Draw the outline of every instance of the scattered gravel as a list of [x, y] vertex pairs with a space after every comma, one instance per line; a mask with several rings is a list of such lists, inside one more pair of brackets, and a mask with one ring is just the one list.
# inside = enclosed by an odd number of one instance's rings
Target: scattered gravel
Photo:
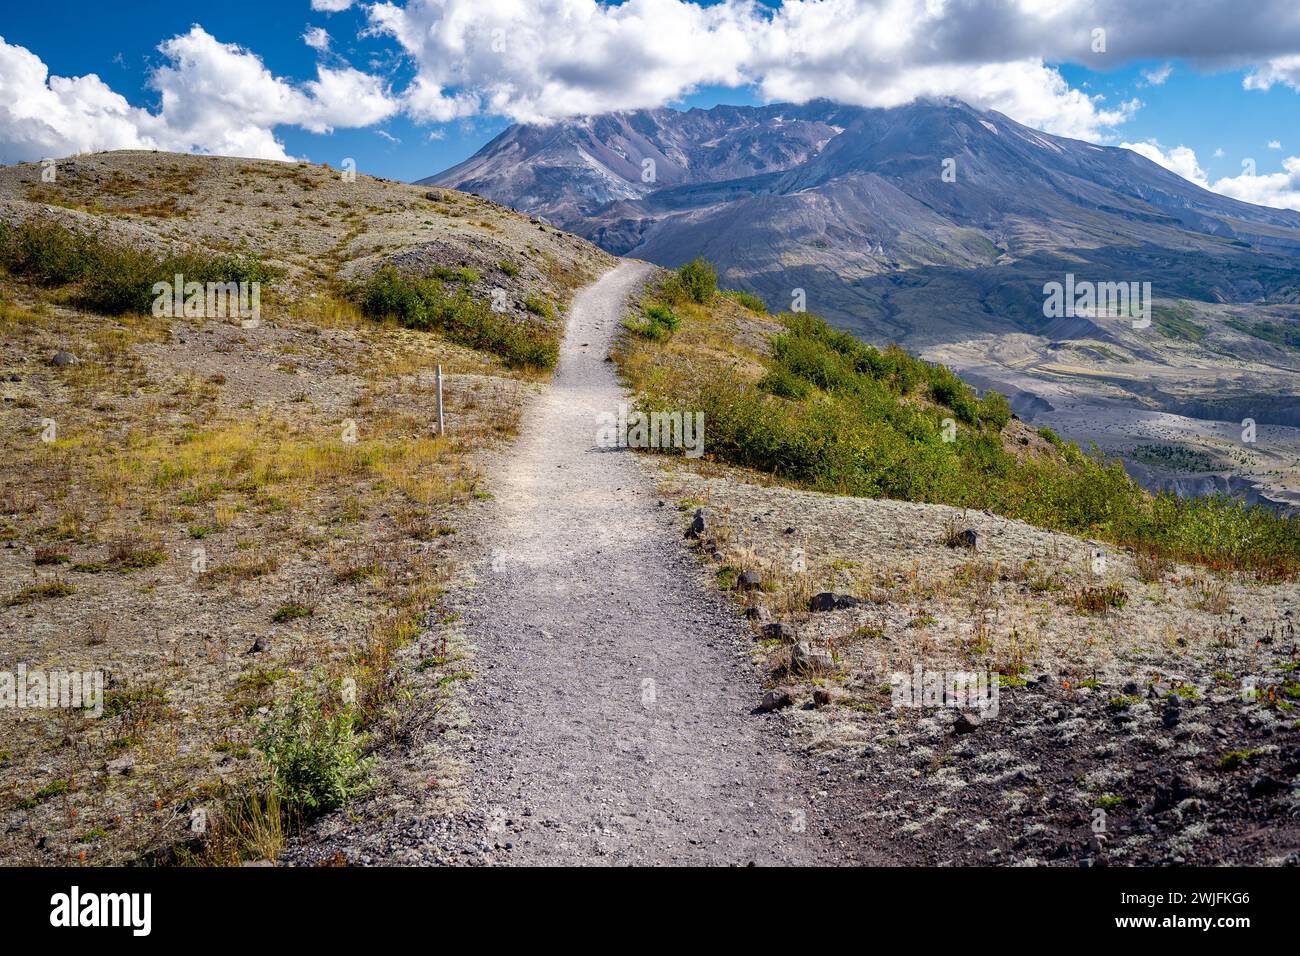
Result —
[[718, 594], [685, 548], [675, 511], [657, 507], [653, 473], [633, 453], [597, 447], [597, 416], [626, 400], [605, 357], [622, 318], [624, 302], [650, 272], [650, 266], [628, 261], [576, 296], [555, 381], [523, 420], [522, 437], [489, 482], [494, 498], [482, 512], [485, 541], [476, 585], [461, 597], [464, 633], [473, 647], [475, 677], [465, 693], [473, 726], [466, 745], [468, 808], [457, 813], [370, 820], [357, 827], [319, 827], [295, 853], [301, 863], [342, 855], [355, 863], [628, 864], [805, 864], [846, 859], [842, 828], [832, 828], [824, 784], [790, 741], [781, 715], [759, 713], [760, 675], [744, 657], [749, 632], [729, 600]]

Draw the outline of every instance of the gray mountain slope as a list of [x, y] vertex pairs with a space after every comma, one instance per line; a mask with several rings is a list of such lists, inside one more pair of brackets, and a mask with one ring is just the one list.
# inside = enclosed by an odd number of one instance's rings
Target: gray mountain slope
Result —
[[[865, 109], [828, 103], [618, 113], [538, 127], [513, 126], [464, 163], [425, 181], [465, 189], [549, 220], [612, 251], [672, 267], [702, 254], [718, 264], [723, 284], [757, 293], [774, 309], [788, 309], [801, 289], [809, 309], [877, 344], [893, 340], [931, 360], [947, 362], [974, 383], [1004, 391], [1020, 414], [1123, 454], [1136, 445], [1169, 442], [1203, 448], [1234, 474], [1256, 474], [1269, 493], [1300, 501], [1300, 346], [1300, 301], [1300, 213], [1245, 204], [1203, 189], [1131, 151], [1045, 134], [1000, 115], [946, 99], [887, 109]], [[1068, 274], [1096, 282], [1152, 283], [1153, 321], [1141, 330], [1125, 319], [1045, 316], [1043, 286]], [[1236, 435], [1245, 417], [1280, 427], [1265, 444], [1244, 448]]]

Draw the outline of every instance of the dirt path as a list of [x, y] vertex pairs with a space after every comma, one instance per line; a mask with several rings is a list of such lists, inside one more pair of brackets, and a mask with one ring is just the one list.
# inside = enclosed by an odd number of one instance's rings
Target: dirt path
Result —
[[554, 384], [528, 415], [512, 458], [490, 483], [496, 501], [488, 566], [483, 568], [464, 625], [475, 650], [473, 791], [493, 833], [493, 863], [796, 863], [817, 861], [823, 843], [809, 798], [776, 719], [751, 714], [759, 689], [738, 648], [751, 641], [744, 628], [705, 584], [694, 561], [679, 543], [681, 533], [669, 507], [658, 507], [651, 477], [632, 452], [603, 450], [596, 443], [597, 417], [625, 400], [606, 355], [629, 294], [651, 267], [625, 262], [576, 296]]

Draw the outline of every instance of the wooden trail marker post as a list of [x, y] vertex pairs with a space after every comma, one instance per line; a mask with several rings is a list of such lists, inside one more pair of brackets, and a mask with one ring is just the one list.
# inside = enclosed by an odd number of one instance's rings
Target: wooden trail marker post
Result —
[[444, 411], [442, 381], [442, 368], [440, 364], [436, 366], [435, 376], [436, 396], [437, 432], [439, 436], [444, 435], [445, 431]]

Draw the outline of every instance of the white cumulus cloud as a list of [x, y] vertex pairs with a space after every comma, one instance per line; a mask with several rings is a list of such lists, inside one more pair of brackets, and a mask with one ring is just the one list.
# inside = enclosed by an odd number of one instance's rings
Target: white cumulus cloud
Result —
[[328, 50], [330, 46], [330, 38], [329, 34], [325, 29], [318, 27], [311, 27], [306, 30], [303, 35], [303, 41], [310, 47], [320, 52], [324, 52]]
[[1290, 157], [1284, 160], [1282, 172], [1267, 174], [1244, 173], [1235, 177], [1224, 177], [1210, 183], [1192, 148], [1178, 146], [1167, 150], [1154, 140], [1144, 142], [1121, 144], [1197, 185], [1228, 197], [1263, 206], [1300, 210], [1300, 157]]
[[1162, 86], [1168, 79], [1173, 71], [1173, 65], [1170, 63], [1166, 63], [1155, 69], [1142, 71], [1142, 75], [1147, 84], [1153, 86]]
[[1127, 148], [1164, 167], [1193, 183], [1207, 189], [1211, 188], [1204, 171], [1199, 164], [1194, 150], [1182, 145], [1166, 150], [1155, 140], [1148, 140], [1144, 142], [1120, 144], [1123, 148]]
[[1300, 54], [1272, 59], [1248, 73], [1243, 82], [1244, 88], [1251, 90], [1267, 90], [1278, 84], [1288, 86], [1293, 90], [1300, 91]]
[[1283, 172], [1260, 175], [1242, 175], [1217, 181], [1212, 187], [1216, 192], [1247, 202], [1259, 205], [1300, 210], [1300, 156], [1286, 158], [1283, 162]]
[[43, 61], [23, 47], [8, 44], [0, 36], [0, 161], [11, 162], [96, 149], [133, 148], [170, 148], [167, 126], [158, 118], [130, 104], [94, 74], [77, 77], [51, 77]]
[[955, 5], [935, 0], [787, 0], [776, 11], [748, 0], [726, 0], [708, 7], [686, 0], [631, 0], [615, 6], [583, 0], [411, 0], [405, 5], [383, 1], [366, 7], [372, 34], [392, 37], [417, 65], [418, 75], [404, 96], [408, 111], [419, 120], [438, 122], [488, 112], [523, 122], [545, 122], [563, 117], [665, 105], [704, 85], [756, 86], [766, 100], [804, 101], [819, 96], [863, 106], [896, 106], [923, 96], [956, 96], [1048, 131], [1094, 139], [1132, 115], [1137, 102], [1109, 105], [1074, 88], [1027, 43], [1016, 43], [1010, 57], [972, 47], [989, 28], [980, 7], [1000, 21], [1003, 4], [982, 0]]
[[156, 111], [133, 106], [94, 74], [78, 77], [51, 77], [43, 61], [29, 50], [0, 40], [0, 160], [10, 162], [93, 150], [131, 148], [200, 152], [277, 159], [290, 158], [274, 133], [277, 126], [298, 126], [318, 133], [338, 127], [368, 126], [393, 116], [400, 107], [381, 79], [350, 67], [330, 68], [318, 66], [316, 79], [299, 84], [274, 76], [257, 55], [235, 44], [222, 43], [197, 24], [187, 33], [170, 38], [158, 46], [166, 62], [151, 73], [148, 86], [159, 95], [160, 105]]

